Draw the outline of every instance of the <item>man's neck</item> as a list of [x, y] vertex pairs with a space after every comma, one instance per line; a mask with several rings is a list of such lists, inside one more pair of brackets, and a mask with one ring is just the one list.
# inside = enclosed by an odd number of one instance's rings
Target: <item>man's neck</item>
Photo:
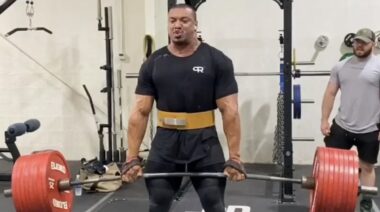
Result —
[[373, 53], [370, 53], [370, 54], [364, 57], [359, 57], [355, 55], [358, 61], [366, 61], [370, 59], [372, 57]]
[[172, 43], [169, 44], [168, 48], [171, 53], [176, 56], [181, 57], [186, 57], [192, 55], [197, 49], [200, 44], [200, 41], [196, 39], [191, 42], [187, 44], [183, 45], [176, 44], [172, 42]]

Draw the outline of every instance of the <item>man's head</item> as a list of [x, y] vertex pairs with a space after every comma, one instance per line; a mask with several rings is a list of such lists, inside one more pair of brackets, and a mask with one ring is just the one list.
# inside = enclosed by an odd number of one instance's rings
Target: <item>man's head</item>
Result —
[[186, 4], [177, 4], [170, 8], [168, 16], [168, 28], [170, 40], [175, 44], [180, 45], [185, 45], [191, 43], [192, 39], [196, 39], [197, 31], [197, 20], [196, 13], [194, 8]]
[[354, 53], [357, 57], [362, 58], [364, 58], [370, 55], [371, 54], [375, 43], [375, 39], [376, 37], [373, 31], [367, 28], [362, 28], [364, 29], [360, 29], [356, 34], [354, 38], [353, 47]]

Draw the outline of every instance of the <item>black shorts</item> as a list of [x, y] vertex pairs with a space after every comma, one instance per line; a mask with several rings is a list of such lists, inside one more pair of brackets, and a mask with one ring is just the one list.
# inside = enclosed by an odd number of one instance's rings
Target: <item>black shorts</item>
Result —
[[371, 164], [377, 163], [377, 160], [379, 148], [379, 143], [378, 139], [379, 131], [375, 131], [361, 134], [350, 132], [337, 125], [334, 120], [331, 129], [330, 135], [325, 137], [324, 140], [326, 147], [329, 147], [345, 149], [350, 149], [356, 145], [359, 156], [361, 160]]
[[164, 159], [161, 160], [163, 161], [157, 161], [157, 157], [155, 161], [148, 160], [145, 167], [144, 172], [147, 173], [155, 173], [160, 172], [158, 173], [167, 172], [223, 172], [225, 163], [220, 163], [220, 162], [208, 165], [203, 165], [206, 163], [203, 161], [207, 159], [205, 158], [186, 164], [176, 163], [170, 162]]
[[[217, 163], [210, 165], [205, 166], [203, 161], [201, 161], [205, 159], [203, 159], [186, 164], [175, 163], [167, 161], [163, 158], [162, 161], [153, 161], [149, 160], [147, 161], [144, 169], [144, 173], [160, 173], [183, 172], [224, 172], [224, 163]], [[171, 177], [164, 179], [169, 181], [171, 185], [171, 189], [178, 190], [182, 180], [182, 177]], [[221, 182], [225, 187], [225, 182], [226, 182], [225, 178], [214, 178], [216, 183]], [[145, 179], [149, 191], [149, 188], [152, 180], [149, 178]], [[195, 177], [191, 180], [193, 181], [199, 178]], [[154, 179], [156, 178], [151, 178]]]

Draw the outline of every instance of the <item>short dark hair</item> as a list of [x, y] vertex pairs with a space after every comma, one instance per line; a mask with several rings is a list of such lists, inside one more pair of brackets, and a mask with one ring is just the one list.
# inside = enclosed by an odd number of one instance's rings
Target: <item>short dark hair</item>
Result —
[[173, 10], [171, 9], [181, 8], [185, 9], [187, 8], [192, 10], [193, 16], [195, 21], [197, 21], [197, 17], [195, 8], [192, 6], [188, 4], [180, 3], [182, 4], [176, 4], [170, 7], [168, 11]]

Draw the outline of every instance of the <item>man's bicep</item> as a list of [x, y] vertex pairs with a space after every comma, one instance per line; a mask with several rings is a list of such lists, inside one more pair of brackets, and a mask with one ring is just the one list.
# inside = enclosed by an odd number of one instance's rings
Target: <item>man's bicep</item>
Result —
[[229, 108], [237, 110], [238, 105], [238, 101], [237, 94], [233, 94], [217, 99], [216, 102], [217, 106], [219, 110], [223, 111]]
[[151, 111], [153, 106], [154, 98], [153, 96], [145, 95], [138, 95], [137, 93], [136, 98], [134, 110], [135, 111], [145, 115], [149, 114]]
[[339, 89], [339, 85], [338, 83], [333, 81], [329, 81], [329, 82], [326, 89], [326, 93], [327, 93], [334, 96], [336, 95]]

